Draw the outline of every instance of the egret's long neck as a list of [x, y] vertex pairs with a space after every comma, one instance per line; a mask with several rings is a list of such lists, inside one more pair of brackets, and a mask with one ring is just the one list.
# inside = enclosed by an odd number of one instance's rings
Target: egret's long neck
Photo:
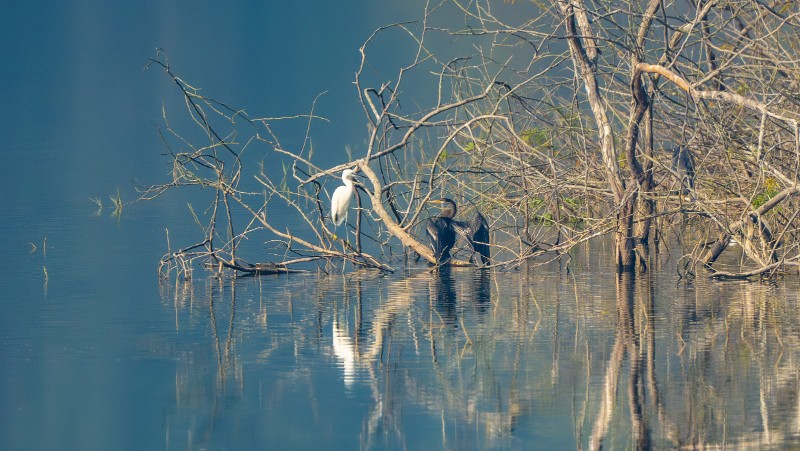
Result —
[[345, 186], [349, 188], [352, 188], [353, 186], [353, 181], [348, 177], [342, 177], [342, 180]]

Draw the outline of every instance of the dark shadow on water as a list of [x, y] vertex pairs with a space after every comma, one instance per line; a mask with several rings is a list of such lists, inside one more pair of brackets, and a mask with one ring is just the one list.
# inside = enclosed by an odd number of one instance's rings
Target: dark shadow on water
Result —
[[477, 269], [472, 276], [472, 300], [480, 316], [484, 315], [491, 307], [491, 270], [485, 269]]
[[444, 323], [450, 325], [456, 325], [458, 320], [457, 309], [457, 298], [455, 282], [452, 273], [452, 268], [448, 266], [443, 266], [432, 273], [430, 284], [431, 300], [431, 304], [433, 308]]

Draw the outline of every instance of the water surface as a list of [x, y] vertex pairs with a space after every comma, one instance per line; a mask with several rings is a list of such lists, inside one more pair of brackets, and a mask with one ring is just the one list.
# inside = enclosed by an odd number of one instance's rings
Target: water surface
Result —
[[118, 243], [100, 250], [86, 244], [84, 257], [61, 247], [58, 227], [52, 227], [46, 258], [40, 248], [23, 258], [24, 270], [2, 284], [5, 311], [0, 329], [1, 435], [9, 449], [96, 448], [218, 449], [335, 447], [345, 449], [482, 449], [571, 448], [653, 446], [794, 446], [798, 444], [798, 282], [793, 276], [772, 283], [679, 281], [669, 266], [635, 278], [611, 276], [603, 245], [577, 252], [571, 262], [509, 271], [461, 269], [432, 273], [427, 267], [412, 267], [394, 274], [365, 271], [234, 278], [201, 272], [191, 281], [157, 278], [154, 259], [163, 243], [137, 247], [127, 233], [153, 223], [150, 217], [90, 219], [92, 237]]
[[[675, 250], [648, 274], [634, 279], [612, 276], [608, 247], [602, 241], [574, 251], [571, 261], [504, 271], [454, 270], [436, 275], [424, 267], [401, 268], [395, 275], [351, 270], [255, 278], [219, 276], [199, 270], [191, 281], [158, 279], [157, 260], [167, 251], [166, 229], [174, 246], [191, 242], [199, 234], [186, 205], [197, 201], [193, 193], [171, 195], [150, 204], [127, 206], [121, 217], [111, 215], [109, 194], [136, 195], [131, 178], [143, 183], [161, 181], [169, 170], [154, 125], [160, 125], [162, 106], [180, 125], [182, 105], [172, 84], [158, 71], [141, 71], [158, 46], [165, 48], [176, 71], [210, 95], [261, 116], [304, 113], [318, 93], [327, 91], [317, 111], [333, 121], [320, 124], [314, 136], [321, 165], [343, 161], [347, 145], [357, 153], [364, 149], [364, 124], [351, 84], [358, 62], [357, 48], [376, 26], [421, 17], [420, 2], [354, 2], [334, 7], [329, 2], [281, 3], [245, 2], [221, 9], [210, 2], [145, 2], [133, 8], [115, 2], [33, 2], [6, 4], [0, 17], [4, 64], [0, 69], [3, 167], [0, 202], [0, 441], [4, 449], [470, 449], [671, 448], [683, 446], [797, 447], [800, 424], [798, 373], [798, 280], [794, 275], [769, 283], [677, 280], [674, 269]], [[370, 76], [382, 82], [394, 76], [386, 59], [376, 58]], [[288, 131], [287, 146], [302, 140], [303, 131]], [[396, 43], [380, 55], [395, 56], [404, 50]], [[89, 198], [104, 201], [100, 209]]]

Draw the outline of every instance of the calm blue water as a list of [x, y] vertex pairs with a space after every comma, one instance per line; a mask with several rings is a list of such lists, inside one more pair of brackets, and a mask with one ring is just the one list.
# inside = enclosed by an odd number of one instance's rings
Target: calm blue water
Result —
[[[322, 163], [344, 161], [344, 148], [364, 149], [364, 128], [352, 83], [361, 43], [376, 26], [420, 17], [421, 2], [241, 2], [223, 7], [213, 2], [141, 2], [129, 6], [104, 2], [14, 2], [0, 7], [2, 108], [0, 208], [0, 449], [547, 449], [705, 446], [784, 447], [800, 446], [800, 388], [797, 278], [791, 276], [771, 284], [677, 280], [669, 260], [649, 275], [632, 280], [610, 276], [608, 248], [601, 242], [575, 251], [570, 266], [555, 264], [509, 272], [461, 270], [435, 275], [417, 266], [388, 275], [368, 271], [237, 279], [198, 272], [191, 282], [158, 279], [157, 262], [167, 249], [166, 228], [173, 244], [191, 242], [198, 233], [185, 204], [199, 202], [196, 193], [174, 194], [150, 203], [126, 206], [121, 217], [111, 216], [110, 194], [135, 197], [134, 184], [162, 181], [169, 170], [156, 131], [163, 107], [181, 125], [183, 106], [174, 87], [160, 70], [141, 70], [158, 47], [164, 47], [175, 70], [206, 93], [257, 115], [303, 114], [320, 91], [319, 113], [332, 120], [317, 126], [314, 137]], [[401, 44], [389, 42], [383, 57], [377, 55], [370, 76], [384, 81], [395, 74], [384, 70]], [[100, 209], [89, 198], [104, 201]]]

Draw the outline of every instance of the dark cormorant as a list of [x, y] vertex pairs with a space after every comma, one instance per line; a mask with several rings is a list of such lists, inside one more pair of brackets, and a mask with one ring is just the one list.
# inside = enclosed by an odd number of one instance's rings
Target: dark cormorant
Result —
[[431, 242], [437, 264], [442, 264], [448, 262], [450, 258], [450, 251], [455, 243], [457, 234], [465, 238], [472, 249], [480, 255], [482, 265], [488, 264], [490, 259], [489, 234], [489, 226], [484, 216], [479, 211], [470, 223], [453, 220], [457, 212], [456, 202], [446, 197], [432, 202], [445, 204], [440, 215], [429, 222], [426, 228], [426, 232]]
[[431, 201], [445, 204], [439, 216], [430, 220], [426, 227], [426, 233], [431, 243], [436, 264], [440, 265], [448, 263], [450, 259], [450, 251], [455, 244], [456, 234], [453, 224], [453, 219], [457, 211], [456, 205], [454, 201], [448, 198]]
[[[468, 228], [461, 234], [466, 237], [474, 252], [479, 254], [483, 265], [489, 264], [490, 260], [489, 233], [489, 226], [484, 216], [478, 211], [474, 219], [468, 224]], [[458, 223], [459, 226], [464, 223]]]
[[693, 154], [689, 148], [685, 146], [677, 146], [673, 150], [671, 166], [672, 170], [677, 173], [681, 186], [681, 191], [684, 195], [694, 189], [695, 167], [695, 162]]

